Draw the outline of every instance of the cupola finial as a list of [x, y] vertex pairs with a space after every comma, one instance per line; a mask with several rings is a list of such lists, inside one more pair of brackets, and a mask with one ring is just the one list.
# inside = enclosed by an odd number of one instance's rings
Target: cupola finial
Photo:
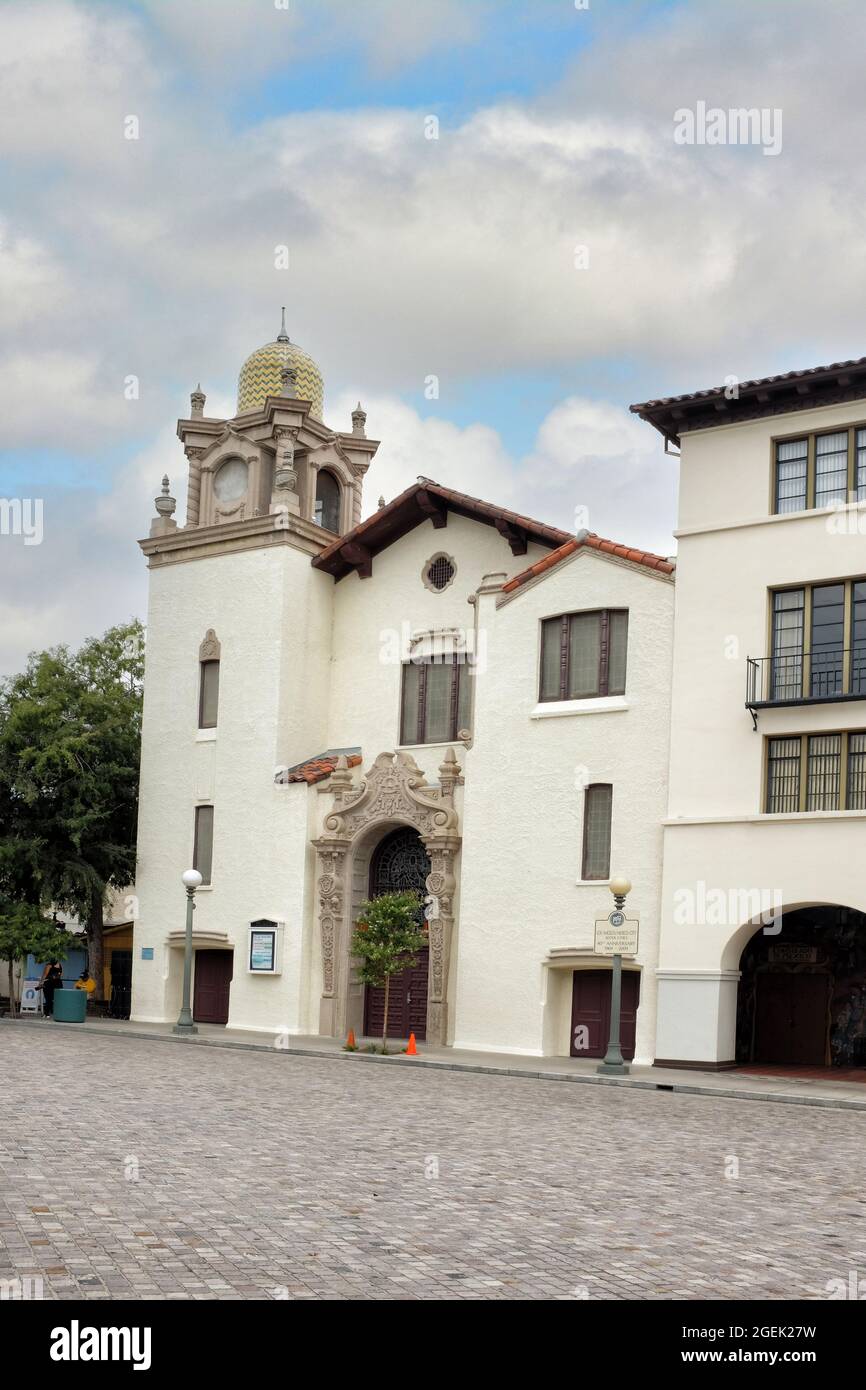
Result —
[[282, 310], [281, 329], [276, 341], [289, 343], [289, 338], [286, 327], [286, 311], [285, 306], [282, 306]]

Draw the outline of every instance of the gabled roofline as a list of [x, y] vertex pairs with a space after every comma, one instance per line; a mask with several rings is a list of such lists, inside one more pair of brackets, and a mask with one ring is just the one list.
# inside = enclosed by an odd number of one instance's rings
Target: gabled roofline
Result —
[[347, 533], [337, 538], [312, 560], [313, 565], [328, 572], [338, 581], [355, 569], [362, 578], [371, 576], [373, 557], [424, 522], [431, 520], [435, 529], [445, 529], [449, 513], [455, 513], [494, 527], [508, 543], [514, 555], [526, 554], [530, 541], [554, 550], [571, 538], [570, 533], [495, 505], [459, 492], [422, 477], [398, 496]]
[[583, 532], [567, 541], [561, 546], [508, 581], [502, 588], [501, 593], [510, 596], [531, 581], [545, 577], [549, 571], [568, 558], [582, 551], [595, 551], [615, 559], [643, 567], [665, 577], [672, 577], [675, 572], [675, 561], [603, 538], [593, 533]]

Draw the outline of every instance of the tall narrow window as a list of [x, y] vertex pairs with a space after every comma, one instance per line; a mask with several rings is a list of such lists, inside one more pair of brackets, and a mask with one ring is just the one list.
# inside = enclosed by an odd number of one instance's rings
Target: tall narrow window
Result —
[[773, 649], [770, 698], [775, 700], [798, 699], [803, 695], [803, 669], [805, 602], [804, 589], [777, 591], [773, 597]]
[[608, 784], [592, 784], [585, 789], [582, 871], [583, 880], [608, 879], [610, 872], [611, 823], [612, 813], [612, 786]]
[[767, 813], [797, 812], [800, 808], [800, 761], [801, 741], [799, 737], [789, 738], [772, 738], [768, 742], [767, 803]]
[[199, 728], [204, 729], [215, 728], [217, 724], [218, 712], [219, 680], [220, 660], [209, 660], [200, 662], [199, 721]]
[[836, 433], [816, 436], [816, 451], [815, 508], [822, 508], [838, 502], [847, 502], [848, 469], [848, 435], [846, 431]]
[[212, 878], [213, 831], [214, 817], [214, 809], [212, 805], [202, 805], [195, 808], [193, 867], [202, 875], [203, 884], [210, 885]]
[[539, 697], [541, 701], [578, 699], [623, 694], [625, 690], [627, 647], [628, 615], [627, 610], [603, 610], [563, 615], [543, 621]]
[[810, 687], [812, 696], [823, 698], [841, 693], [843, 677], [844, 624], [845, 588], [843, 584], [818, 585], [812, 588], [811, 654], [810, 662], [811, 678]]
[[806, 811], [838, 810], [839, 806], [841, 774], [841, 736], [837, 734], [812, 736], [808, 738], [807, 765]]
[[801, 440], [780, 442], [776, 447], [775, 513], [785, 513], [807, 509], [808, 442], [805, 438]]
[[317, 478], [314, 517], [315, 522], [324, 529], [336, 533], [340, 533], [340, 485], [329, 471], [319, 471]]
[[467, 663], [455, 656], [450, 658], [406, 663], [403, 668], [403, 683], [401, 701], [401, 728], [400, 739], [402, 744], [440, 743], [455, 739], [460, 731], [469, 727], [471, 694], [471, 674]]
[[858, 732], [849, 734], [848, 744], [847, 787], [846, 808], [853, 810], [866, 810], [866, 733]]
[[866, 500], [866, 429], [861, 429], [856, 430], [856, 472], [855, 477], [856, 501]]
[[866, 582], [859, 581], [852, 584], [852, 603], [850, 655], [850, 694], [866, 694]]

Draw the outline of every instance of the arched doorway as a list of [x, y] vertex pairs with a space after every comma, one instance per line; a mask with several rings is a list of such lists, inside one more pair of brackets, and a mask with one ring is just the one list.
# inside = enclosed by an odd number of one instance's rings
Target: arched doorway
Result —
[[[429, 857], [417, 830], [409, 826], [401, 826], [387, 834], [376, 847], [371, 859], [369, 881], [369, 896], [373, 898], [389, 892], [415, 890], [426, 894], [426, 881], [431, 869]], [[429, 948], [425, 947], [419, 954], [416, 965], [390, 978], [387, 1036], [395, 1038], [406, 1038], [413, 1032], [418, 1040], [426, 1039], [429, 962]], [[381, 1037], [384, 1020], [384, 989], [367, 986], [365, 993], [364, 1030], [367, 1036]], [[423, 918], [423, 908], [419, 906], [419, 918]]]
[[810, 1067], [859, 1068], [866, 1066], [866, 914], [844, 906], [818, 905], [788, 911], [780, 918], [781, 930], [758, 928], [746, 944], [741, 955], [738, 993], [736, 1054], [739, 1065], [757, 1064]]

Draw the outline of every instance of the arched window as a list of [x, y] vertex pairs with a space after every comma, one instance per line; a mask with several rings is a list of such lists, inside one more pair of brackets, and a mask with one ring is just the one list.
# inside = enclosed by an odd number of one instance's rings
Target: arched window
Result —
[[314, 521], [326, 530], [336, 533], [340, 532], [340, 509], [341, 497], [340, 486], [332, 474], [326, 471], [318, 472], [314, 516]]

